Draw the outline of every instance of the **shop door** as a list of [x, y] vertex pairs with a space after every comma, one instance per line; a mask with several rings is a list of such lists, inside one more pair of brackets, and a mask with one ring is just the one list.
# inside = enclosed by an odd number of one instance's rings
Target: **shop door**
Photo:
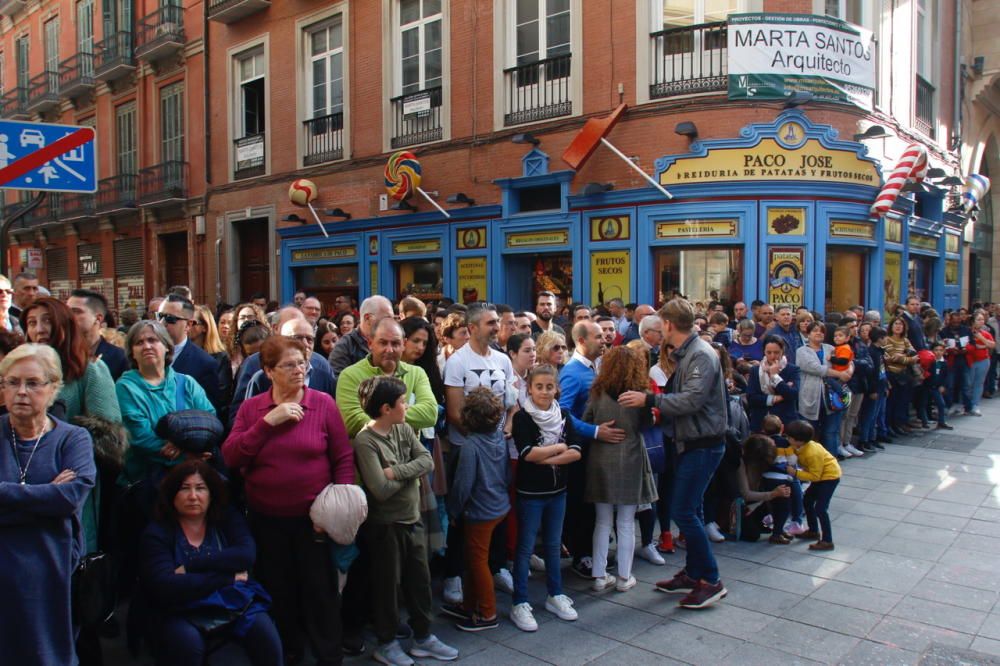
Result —
[[165, 288], [178, 285], [189, 285], [188, 236], [186, 232], [161, 235], [165, 269]]
[[[539, 291], [552, 291], [556, 296], [558, 301], [567, 304], [572, 302], [573, 286], [573, 266], [571, 253], [552, 253], [548, 254], [512, 255], [506, 257], [507, 299], [515, 309], [527, 309], [533, 311]], [[617, 297], [610, 293], [604, 296], [608, 299]]]
[[305, 267], [295, 269], [295, 291], [301, 291], [320, 300], [324, 316], [334, 312], [336, 299], [341, 296], [346, 296], [360, 303], [359, 290], [359, 271], [357, 263], [343, 265]]
[[906, 296], [914, 296], [922, 302], [930, 302], [932, 297], [931, 290], [933, 267], [933, 259], [926, 257], [911, 255], [909, 260], [908, 271], [908, 288]]
[[830, 247], [827, 252], [825, 276], [825, 312], [842, 312], [856, 305], [866, 306], [865, 300], [867, 276], [867, 252], [850, 249], [841, 249]]
[[682, 296], [695, 304], [700, 303], [705, 306], [711, 301], [720, 301], [729, 311], [736, 302], [743, 300], [743, 248], [722, 245], [710, 247], [655, 248], [654, 253], [656, 305], [660, 306], [676, 296]]
[[251, 295], [255, 293], [269, 294], [269, 254], [268, 223], [267, 219], [258, 219], [237, 223], [239, 249], [240, 285], [241, 300], [248, 300]]

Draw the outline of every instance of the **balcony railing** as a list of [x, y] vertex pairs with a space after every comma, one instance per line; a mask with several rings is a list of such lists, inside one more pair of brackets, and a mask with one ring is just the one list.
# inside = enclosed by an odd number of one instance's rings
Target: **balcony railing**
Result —
[[259, 176], [265, 174], [265, 133], [260, 133], [234, 140], [234, 178], [239, 179]]
[[343, 112], [331, 114], [303, 121], [304, 137], [304, 165], [308, 166], [343, 159]]
[[0, 15], [4, 15], [12, 17], [18, 12], [26, 8], [27, 6], [27, 0], [0, 0]]
[[402, 96], [391, 99], [393, 123], [391, 146], [395, 148], [441, 140], [443, 138], [442, 113], [442, 89], [441, 86]]
[[679, 95], [727, 90], [728, 25], [724, 22], [714, 22], [664, 30], [650, 34], [652, 58], [652, 79], [650, 85], [650, 98], [660, 98]]
[[934, 96], [935, 90], [934, 86], [919, 75], [916, 75], [915, 94], [915, 109], [914, 128], [931, 138], [934, 138], [935, 129], [934, 114]]
[[96, 213], [107, 214], [118, 211], [131, 211], [137, 209], [138, 191], [138, 176], [134, 174], [126, 174], [99, 180], [96, 198]]
[[114, 81], [130, 74], [136, 69], [133, 47], [133, 34], [129, 31], [121, 31], [112, 34], [95, 45], [94, 75], [96, 79], [103, 81]]
[[35, 227], [52, 224], [60, 222], [61, 216], [61, 205], [62, 195], [58, 193], [49, 193], [43, 201], [26, 215], [23, 219], [23, 227]]
[[537, 121], [572, 114], [571, 87], [571, 53], [509, 68], [504, 70], [506, 101], [504, 124], [508, 126]]
[[168, 161], [139, 171], [139, 204], [152, 206], [165, 205], [185, 200], [187, 196], [188, 170], [188, 163], [180, 161]]
[[31, 114], [27, 111], [28, 91], [28, 87], [15, 87], [7, 92], [0, 100], [0, 117], [12, 120], [24, 120], [29, 118]]
[[135, 45], [135, 53], [137, 57], [149, 61], [160, 60], [174, 54], [184, 47], [185, 40], [183, 18], [183, 7], [176, 5], [168, 4], [143, 17], [136, 26]]
[[93, 194], [67, 194], [63, 193], [61, 203], [61, 212], [60, 221], [68, 221], [93, 217], [96, 212], [96, 196]]
[[95, 83], [94, 72], [94, 54], [81, 52], [62, 62], [60, 66], [59, 81], [59, 90], [62, 95], [68, 98], [73, 98], [94, 90]]
[[208, 11], [207, 15], [209, 19], [225, 23], [232, 23], [252, 14], [268, 8], [271, 4], [270, 0], [210, 0], [208, 4]]
[[59, 88], [59, 71], [44, 71], [30, 80], [28, 93], [27, 110], [34, 113], [43, 113], [60, 105]]

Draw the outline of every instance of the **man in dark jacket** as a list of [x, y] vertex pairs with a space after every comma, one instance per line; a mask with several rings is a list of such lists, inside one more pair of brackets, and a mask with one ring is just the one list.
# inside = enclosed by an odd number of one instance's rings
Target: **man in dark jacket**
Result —
[[91, 358], [100, 358], [108, 368], [115, 383], [125, 371], [129, 369], [124, 351], [106, 341], [100, 333], [108, 311], [106, 296], [98, 292], [85, 289], [74, 289], [66, 303], [73, 313], [78, 326], [88, 344]]
[[395, 316], [391, 302], [383, 296], [376, 295], [368, 298], [363, 301], [360, 308], [358, 326], [347, 335], [340, 338], [331, 352], [329, 358], [329, 365], [332, 372], [335, 392], [337, 378], [342, 371], [348, 367], [367, 357], [370, 352], [369, 343], [376, 325], [382, 318]]
[[677, 364], [673, 378], [674, 391], [658, 395], [629, 390], [619, 397], [619, 403], [624, 407], [645, 408], [657, 407], [662, 415], [672, 417], [678, 455], [672, 504], [672, 515], [687, 543], [686, 566], [670, 580], [658, 582], [655, 589], [668, 593], [685, 594], [679, 603], [682, 608], [699, 609], [714, 604], [728, 594], [719, 576], [718, 569], [700, 513], [705, 491], [724, 455], [728, 418], [728, 400], [719, 356], [712, 347], [693, 331], [695, 312], [690, 302], [675, 297], [658, 312], [664, 321], [664, 341], [674, 346], [673, 357]]
[[161, 303], [156, 316], [166, 329], [174, 344], [174, 354], [171, 366], [175, 371], [190, 376], [202, 386], [209, 400], [218, 412], [225, 406], [219, 381], [219, 362], [206, 352], [189, 340], [188, 333], [195, 316], [194, 304], [185, 297], [175, 294], [169, 294]]
[[920, 302], [917, 297], [911, 295], [907, 299], [903, 316], [907, 323], [907, 336], [916, 351], [921, 351], [928, 348], [923, 329], [923, 321], [920, 315]]

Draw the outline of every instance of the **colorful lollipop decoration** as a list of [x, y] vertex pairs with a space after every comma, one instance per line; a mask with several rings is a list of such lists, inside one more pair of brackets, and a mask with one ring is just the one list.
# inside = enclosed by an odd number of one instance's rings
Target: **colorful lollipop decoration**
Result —
[[304, 207], [308, 207], [325, 237], [330, 238], [312, 203], [318, 197], [318, 188], [312, 181], [305, 179], [297, 179], [290, 186], [288, 195], [291, 203], [297, 206]]
[[390, 156], [384, 171], [384, 183], [388, 196], [398, 201], [405, 201], [412, 197], [415, 192], [419, 193], [433, 206], [446, 217], [451, 218], [450, 214], [435, 201], [421, 188], [422, 172], [421, 166], [415, 155], [409, 151], [398, 151]]
[[979, 174], [970, 174], [966, 180], [966, 189], [962, 196], [963, 206], [964, 210], [967, 215], [978, 207], [980, 199], [989, 191], [991, 183], [990, 179]]
[[870, 209], [871, 217], [878, 217], [887, 213], [893, 204], [902, 188], [911, 177], [916, 182], [921, 182], [927, 174], [928, 168], [928, 158], [926, 148], [917, 144], [913, 144], [905, 151], [876, 198]]

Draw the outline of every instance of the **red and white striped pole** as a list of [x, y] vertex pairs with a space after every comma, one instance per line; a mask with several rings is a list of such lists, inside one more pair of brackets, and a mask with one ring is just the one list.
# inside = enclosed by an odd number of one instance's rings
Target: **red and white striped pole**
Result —
[[905, 151], [869, 210], [872, 217], [878, 217], [888, 213], [902, 188], [911, 177], [916, 182], [922, 181], [928, 170], [928, 158], [926, 148], [918, 144], [913, 144]]

